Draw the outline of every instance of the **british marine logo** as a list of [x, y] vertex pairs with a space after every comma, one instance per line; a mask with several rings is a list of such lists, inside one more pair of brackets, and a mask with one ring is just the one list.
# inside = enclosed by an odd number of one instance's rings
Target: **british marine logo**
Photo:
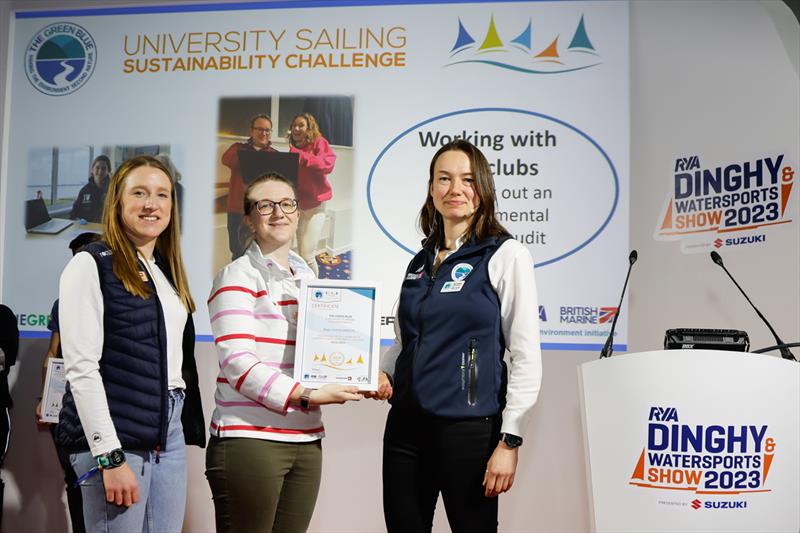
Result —
[[25, 51], [25, 71], [30, 82], [38, 91], [51, 96], [62, 96], [75, 92], [87, 82], [95, 69], [97, 54], [95, 42], [91, 35], [82, 27], [69, 22], [57, 22], [44, 27], [34, 35]]
[[791, 222], [797, 195], [792, 191], [797, 178], [795, 169], [785, 161], [784, 153], [752, 160], [733, 162], [705, 167], [698, 155], [678, 158], [675, 162], [669, 191], [654, 234], [656, 240], [666, 241], [681, 240], [684, 251], [703, 252], [711, 248], [764, 244], [767, 240], [766, 231]]
[[[489, 19], [485, 34], [480, 44], [472, 35], [459, 17], [456, 39], [450, 51], [450, 62], [444, 66], [474, 63], [530, 74], [553, 74], [571, 72], [590, 68], [600, 64], [599, 55], [588, 34], [585, 20], [582, 14], [565, 49], [563, 41], [559, 44], [560, 34], [550, 34], [545, 41], [538, 43], [533, 41], [533, 20], [529, 18], [516, 28], [503, 28], [502, 33], [498, 28], [493, 15]], [[501, 35], [507, 32], [511, 37], [504, 41]], [[539, 35], [545, 35], [544, 31], [539, 31]]]
[[599, 316], [598, 323], [602, 324], [607, 323], [613, 321], [614, 317], [618, 314], [618, 307], [601, 307]]
[[[769, 434], [769, 426], [761, 424], [703, 424], [693, 420], [681, 420], [676, 407], [651, 406], [649, 412], [646, 432], [647, 440], [630, 477], [629, 484], [643, 489], [680, 491], [702, 495], [714, 495], [718, 499], [703, 501], [696, 499], [690, 502], [693, 509], [742, 509], [747, 507], [748, 501], [740, 499], [750, 493], [772, 492], [766, 485], [778, 443]], [[738, 496], [737, 500], [725, 499], [731, 496]]]
[[573, 306], [560, 306], [560, 323], [589, 324], [603, 324], [611, 322], [618, 311], [618, 307]]

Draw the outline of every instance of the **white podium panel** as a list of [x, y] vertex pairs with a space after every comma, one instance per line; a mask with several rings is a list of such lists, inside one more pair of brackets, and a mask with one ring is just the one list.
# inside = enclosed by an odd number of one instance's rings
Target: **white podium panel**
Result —
[[800, 364], [765, 355], [705, 350], [673, 350], [629, 354], [585, 363], [578, 369], [591, 510], [595, 531], [631, 532], [698, 531], [797, 532], [800, 528]]

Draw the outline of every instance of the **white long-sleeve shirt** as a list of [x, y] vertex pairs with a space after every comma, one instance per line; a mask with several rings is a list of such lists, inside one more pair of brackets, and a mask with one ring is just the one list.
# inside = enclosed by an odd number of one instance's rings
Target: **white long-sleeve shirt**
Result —
[[[506, 397], [506, 406], [503, 411], [501, 432], [522, 436], [526, 428], [529, 412], [537, 400], [541, 384], [542, 372], [538, 303], [532, 258], [527, 248], [515, 240], [509, 239], [503, 243], [489, 260], [488, 267], [490, 284], [499, 297], [502, 330], [506, 345], [506, 354], [509, 364], [509, 376]], [[395, 343], [384, 354], [381, 360], [381, 370], [393, 377], [396, 360], [402, 350], [400, 326], [397, 315], [395, 321]], [[460, 248], [463, 243], [459, 238], [455, 248], [448, 256]]]
[[[67, 265], [61, 275], [59, 289], [59, 323], [62, 352], [65, 362], [66, 375], [91, 452], [96, 456], [121, 447], [109, 410], [105, 390], [99, 368], [104, 342], [104, 304], [96, 261], [88, 252], [79, 252]], [[164, 316], [167, 335], [168, 385], [170, 389], [185, 388], [181, 370], [183, 358], [183, 332], [187, 319], [187, 312], [175, 289], [153, 260], [145, 261], [149, 276], [153, 279]]]

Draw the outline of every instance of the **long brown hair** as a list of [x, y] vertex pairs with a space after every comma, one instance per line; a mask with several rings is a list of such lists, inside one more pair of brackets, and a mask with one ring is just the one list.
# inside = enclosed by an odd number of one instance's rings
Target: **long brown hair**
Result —
[[466, 233], [467, 239], [479, 241], [491, 237], [507, 236], [511, 234], [497, 221], [495, 214], [496, 206], [496, 199], [493, 176], [488, 161], [482, 152], [472, 144], [465, 140], [457, 139], [444, 145], [436, 152], [431, 161], [429, 171], [429, 179], [426, 200], [419, 214], [419, 226], [426, 238], [426, 244], [430, 243], [442, 248], [445, 244], [443, 218], [434, 206], [431, 190], [434, 178], [434, 169], [437, 159], [444, 153], [450, 151], [460, 151], [468, 156], [473, 177], [475, 193], [479, 200], [479, 204], [473, 216]]
[[293, 118], [290, 124], [290, 130], [287, 137], [288, 142], [293, 146], [297, 147], [291, 133], [291, 129], [295, 121], [299, 118], [303, 118], [307, 122], [306, 139], [306, 144], [313, 144], [316, 139], [322, 136], [317, 122], [313, 115], [307, 112], [303, 112], [293, 117]]
[[191, 296], [180, 247], [180, 227], [174, 179], [168, 167], [153, 156], [143, 155], [131, 158], [122, 163], [111, 178], [103, 212], [103, 239], [113, 253], [112, 258], [113, 273], [121, 281], [128, 292], [145, 299], [149, 298], [153, 291], [140, 277], [136, 251], [125, 230], [121, 215], [121, 203], [127, 177], [135, 169], [143, 166], [156, 168], [162, 171], [169, 178], [171, 185], [171, 202], [170, 221], [167, 227], [157, 238], [155, 248], [167, 263], [176, 289], [181, 300], [189, 313], [195, 312], [195, 305]]

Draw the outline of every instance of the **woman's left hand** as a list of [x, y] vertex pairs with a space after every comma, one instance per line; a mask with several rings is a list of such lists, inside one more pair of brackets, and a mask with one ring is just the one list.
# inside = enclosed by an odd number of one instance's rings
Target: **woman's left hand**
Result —
[[512, 487], [518, 460], [518, 448], [508, 448], [503, 442], [499, 442], [488, 462], [486, 471], [483, 482], [486, 497], [495, 497], [504, 492], [508, 491]]
[[393, 391], [390, 379], [385, 372], [381, 371], [379, 375], [379, 388], [375, 391], [365, 391], [363, 393], [366, 398], [371, 398], [377, 400], [387, 400], [391, 398]]

